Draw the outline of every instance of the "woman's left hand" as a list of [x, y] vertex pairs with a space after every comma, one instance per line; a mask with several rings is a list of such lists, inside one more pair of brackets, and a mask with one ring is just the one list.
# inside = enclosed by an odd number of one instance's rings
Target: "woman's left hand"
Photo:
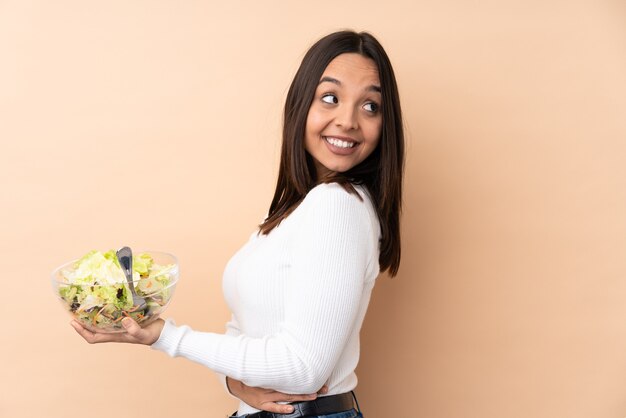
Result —
[[328, 386], [323, 386], [317, 393], [311, 394], [288, 394], [269, 389], [248, 386], [242, 382], [226, 376], [226, 384], [230, 393], [250, 406], [265, 411], [281, 414], [288, 414], [294, 411], [293, 406], [286, 404], [281, 404], [278, 402], [291, 402], [308, 401], [316, 399], [318, 394], [324, 394], [328, 392]]
[[138, 323], [131, 318], [126, 318], [122, 319], [122, 324], [126, 331], [125, 333], [94, 333], [82, 326], [78, 321], [74, 320], [71, 323], [72, 327], [90, 344], [108, 342], [118, 342], [138, 344], [151, 345], [158, 340], [164, 325], [164, 321], [160, 318], [146, 326], [145, 328], [140, 327]]

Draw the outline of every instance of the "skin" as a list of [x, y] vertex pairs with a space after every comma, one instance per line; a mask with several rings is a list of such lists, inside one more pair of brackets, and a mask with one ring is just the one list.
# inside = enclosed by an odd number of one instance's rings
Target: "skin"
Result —
[[[295, 402], [312, 400], [316, 398], [318, 394], [323, 394], [327, 392], [326, 385], [316, 393], [299, 395], [288, 394], [268, 389], [247, 386], [243, 382], [227, 377], [227, 384], [231, 393], [251, 406], [259, 409], [277, 413], [288, 413], [293, 412], [293, 406], [280, 404], [277, 402]], [[130, 318], [124, 318], [122, 324], [127, 332], [123, 333], [94, 333], [85, 328], [76, 320], [71, 321], [71, 325], [88, 343], [93, 344], [109, 342], [117, 342], [147, 345], [151, 345], [158, 340], [165, 322], [160, 318], [143, 328]]]
[[265, 411], [280, 413], [289, 413], [293, 412], [293, 406], [279, 404], [276, 402], [293, 402], [308, 401], [316, 399], [318, 394], [324, 394], [328, 392], [328, 386], [322, 387], [317, 393], [300, 395], [298, 394], [287, 394], [269, 389], [247, 386], [243, 382], [227, 377], [227, 385], [231, 393], [239, 399], [243, 400], [246, 404]]
[[[338, 56], [329, 63], [320, 80], [307, 117], [305, 133], [305, 148], [314, 159], [319, 177], [332, 172], [344, 172], [365, 160], [374, 150], [378, 144], [382, 127], [382, 115], [380, 111], [381, 97], [378, 70], [374, 61], [356, 53], [346, 53]], [[338, 139], [354, 144], [349, 155], [338, 154], [327, 142], [328, 137]]]
[[[335, 172], [344, 172], [355, 166], [367, 158], [374, 150], [378, 144], [382, 127], [380, 83], [376, 64], [370, 59], [354, 53], [346, 53], [338, 56], [329, 63], [320, 80], [307, 117], [305, 136], [305, 148], [314, 159], [319, 177]], [[313, 400], [320, 394], [324, 394], [329, 390], [325, 385], [317, 393], [300, 395], [286, 394], [269, 389], [246, 386], [243, 382], [227, 377], [227, 385], [232, 394], [255, 408], [277, 413], [289, 413], [293, 411], [293, 406], [280, 404], [277, 402], [293, 402]], [[90, 332], [75, 320], [70, 323], [78, 334], [91, 344], [109, 342], [116, 342], [151, 345], [158, 340], [165, 322], [160, 318], [143, 328], [130, 318], [126, 318], [121, 322], [127, 332], [114, 334]], [[328, 146], [327, 137], [335, 138], [354, 144], [354, 149], [348, 155]]]
[[85, 328], [76, 320], [71, 321], [71, 325], [76, 331], [80, 335], [90, 344], [109, 342], [115, 342], [151, 345], [158, 340], [164, 325], [164, 321], [160, 318], [143, 328], [138, 325], [135, 321], [130, 318], [123, 318], [122, 323], [126, 331], [125, 333], [117, 333], [113, 334], [105, 333], [94, 333]]

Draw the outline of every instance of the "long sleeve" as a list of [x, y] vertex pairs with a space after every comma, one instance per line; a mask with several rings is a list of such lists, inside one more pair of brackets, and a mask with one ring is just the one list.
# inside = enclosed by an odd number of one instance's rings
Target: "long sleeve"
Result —
[[[241, 334], [241, 331], [235, 317], [231, 315], [231, 320], [226, 323], [226, 328], [225, 335], [233, 336], [237, 336]], [[217, 376], [225, 391], [233, 397], [237, 399], [230, 391], [226, 382], [226, 375], [218, 373], [216, 373]]]
[[254, 337], [241, 333], [218, 334], [194, 331], [186, 326], [177, 327], [168, 320], [159, 339], [152, 347], [174, 356], [182, 356], [206, 366], [217, 372], [242, 381], [251, 386], [258, 386], [291, 393], [311, 393], [316, 391], [327, 381], [350, 340], [358, 339], [358, 334], [374, 279], [378, 273], [378, 232], [374, 230], [372, 211], [367, 205], [367, 200], [362, 201], [336, 184], [316, 186], [293, 214], [294, 220], [288, 227], [295, 230], [289, 236], [289, 276], [282, 289], [275, 290], [284, 293], [282, 306], [274, 307], [282, 319], [272, 334]]

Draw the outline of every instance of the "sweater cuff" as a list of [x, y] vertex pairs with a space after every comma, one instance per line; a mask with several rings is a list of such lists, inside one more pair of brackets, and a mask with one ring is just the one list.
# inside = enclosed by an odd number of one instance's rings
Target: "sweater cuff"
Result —
[[177, 327], [173, 319], [167, 319], [164, 324], [164, 326], [157, 341], [151, 345], [152, 349], [164, 352], [172, 357], [176, 357], [178, 354], [178, 350], [180, 342], [187, 331], [190, 328], [186, 326]]

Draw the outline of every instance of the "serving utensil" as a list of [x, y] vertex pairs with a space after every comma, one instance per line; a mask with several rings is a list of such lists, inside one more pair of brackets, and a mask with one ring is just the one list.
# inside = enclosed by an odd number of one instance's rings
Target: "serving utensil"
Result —
[[133, 262], [132, 255], [132, 250], [128, 247], [121, 247], [116, 253], [117, 258], [122, 269], [124, 273], [128, 283], [132, 294], [133, 300], [134, 312], [145, 310], [147, 306], [146, 300], [142, 297], [137, 295], [135, 290], [133, 281], [132, 262]]

